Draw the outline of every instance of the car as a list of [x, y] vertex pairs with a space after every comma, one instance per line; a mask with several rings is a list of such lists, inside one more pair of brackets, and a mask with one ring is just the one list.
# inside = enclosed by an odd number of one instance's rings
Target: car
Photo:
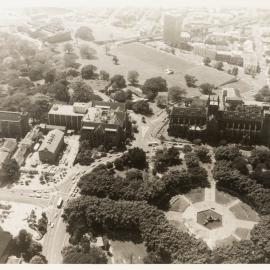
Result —
[[50, 227], [53, 228], [54, 228], [54, 223], [51, 223]]
[[56, 214], [55, 212], [54, 218], [57, 218], [58, 216], [57, 212]]

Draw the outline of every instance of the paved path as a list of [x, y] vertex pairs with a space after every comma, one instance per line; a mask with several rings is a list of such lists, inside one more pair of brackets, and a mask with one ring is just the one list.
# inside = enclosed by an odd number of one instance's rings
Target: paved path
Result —
[[[211, 148], [210, 152], [212, 159], [212, 164], [201, 164], [202, 167], [206, 169], [208, 176], [210, 187], [205, 189], [205, 196], [204, 201], [195, 203], [190, 202], [190, 201], [186, 196], [182, 195], [182, 198], [185, 198], [190, 204], [184, 211], [183, 213], [174, 211], [170, 211], [166, 213], [167, 219], [177, 221], [186, 226], [190, 233], [191, 233], [197, 238], [202, 238], [212, 250], [215, 247], [217, 242], [219, 242], [231, 236], [238, 240], [242, 240], [240, 236], [236, 234], [237, 229], [247, 229], [249, 232], [257, 222], [256, 221], [242, 220], [237, 218], [231, 210], [231, 207], [241, 202], [238, 198], [227, 204], [220, 204], [216, 202], [216, 183], [213, 177], [212, 171], [214, 166], [214, 159], [213, 161], [214, 154]], [[202, 225], [197, 222], [197, 212], [211, 209], [221, 215], [222, 215], [222, 222], [220, 227], [211, 230]], [[173, 197], [172, 201], [175, 199]]]

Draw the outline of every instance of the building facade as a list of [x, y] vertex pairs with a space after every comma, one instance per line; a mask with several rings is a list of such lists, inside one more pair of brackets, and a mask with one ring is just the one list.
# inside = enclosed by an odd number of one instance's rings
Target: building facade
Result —
[[3, 231], [0, 230], [0, 262], [1, 264], [6, 263], [7, 260], [11, 249], [12, 241], [12, 236], [9, 232]]
[[4, 111], [0, 111], [0, 137], [20, 138], [24, 137], [29, 130], [28, 115], [26, 112], [18, 112]]
[[183, 137], [190, 139], [199, 138], [205, 141], [213, 142], [217, 142], [221, 140], [225, 140], [228, 142], [240, 143], [249, 145], [256, 144], [262, 144], [270, 146], [270, 111], [269, 107], [266, 108], [258, 106], [253, 106], [241, 104], [232, 110], [226, 110], [226, 108], [220, 109], [221, 105], [218, 98], [214, 103], [209, 97], [206, 108], [204, 107], [199, 108], [190, 106], [188, 107], [183, 107], [173, 108], [169, 117], [169, 123], [168, 134], [172, 136]]
[[79, 130], [81, 129], [81, 121], [86, 111], [88, 106], [86, 104], [82, 103], [82, 104], [85, 108], [84, 114], [80, 109], [78, 111], [75, 105], [76, 103], [72, 106], [73, 105], [66, 105], [54, 104], [50, 110], [48, 114], [48, 124], [51, 125], [60, 126], [64, 126], [68, 129]]
[[126, 111], [125, 103], [111, 102], [94, 101], [89, 103], [75, 103], [72, 105], [53, 105], [48, 114], [48, 121], [49, 125], [63, 126], [69, 129], [80, 130], [82, 139], [89, 139], [93, 144], [95, 146], [102, 144], [110, 146], [118, 146], [125, 138], [127, 126], [128, 118]]
[[165, 14], [163, 20], [163, 39], [166, 44], [173, 47], [177, 47], [179, 42], [181, 41], [181, 36], [183, 20], [183, 16], [179, 15], [169, 14]]
[[45, 138], [38, 151], [40, 160], [41, 161], [45, 163], [51, 163], [55, 162], [64, 145], [64, 132], [56, 129], [51, 131], [50, 131]]
[[125, 138], [126, 131], [127, 125], [127, 115], [125, 111], [125, 105], [121, 103], [103, 102], [95, 101], [84, 116], [82, 120], [82, 126], [81, 133], [84, 138], [88, 138], [95, 147], [101, 144], [109, 147], [114, 146], [119, 146]]

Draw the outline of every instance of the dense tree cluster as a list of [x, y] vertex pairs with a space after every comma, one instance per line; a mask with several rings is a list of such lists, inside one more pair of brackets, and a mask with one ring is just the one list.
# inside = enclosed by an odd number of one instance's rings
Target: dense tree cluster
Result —
[[42, 250], [42, 246], [37, 242], [32, 239], [32, 235], [25, 230], [20, 230], [18, 236], [17, 235], [14, 239], [14, 252], [19, 258], [22, 254], [22, 256], [26, 262], [28, 262], [35, 256], [42, 256], [44, 260], [44, 264], [45, 263], [47, 262], [45, 258], [41, 255]]
[[180, 164], [181, 162], [180, 158], [179, 157], [179, 150], [173, 147], [169, 148], [166, 148], [158, 150], [157, 151], [155, 155], [154, 167], [157, 172], [163, 172], [167, 170], [168, 168], [168, 167]]
[[211, 59], [208, 57], [204, 57], [203, 60], [204, 65], [209, 66], [211, 62]]
[[170, 170], [160, 178], [141, 171], [136, 169], [131, 169], [127, 171], [124, 177], [118, 175], [104, 165], [100, 165], [94, 169], [91, 173], [84, 175], [80, 180], [78, 184], [82, 194], [96, 196], [103, 198], [108, 197], [115, 200], [128, 200], [145, 201], [163, 208], [166, 207], [171, 197], [176, 194], [185, 193], [193, 188], [208, 186], [207, 175], [206, 171], [202, 168], [198, 167], [189, 169], [188, 171], [184, 170]]
[[71, 245], [64, 247], [62, 251], [63, 261], [64, 264], [103, 264], [107, 263], [108, 260], [104, 252], [100, 248], [94, 247], [90, 245], [90, 241], [86, 239], [82, 239], [81, 243], [80, 243], [76, 245]]
[[104, 70], [100, 70], [99, 75], [99, 79], [103, 80], [108, 81], [110, 77], [109, 73]]
[[154, 78], [147, 79], [142, 87], [143, 92], [149, 100], [154, 100], [158, 93], [159, 92], [164, 92], [168, 91], [167, 83], [166, 80], [161, 77], [152, 77]]
[[138, 100], [140, 101], [131, 102], [130, 110], [131, 108], [135, 113], [145, 115], [151, 115], [153, 113], [148, 102], [144, 100]]
[[119, 158], [114, 161], [116, 169], [118, 169], [122, 170], [124, 167], [131, 168], [143, 169], [147, 167], [148, 166], [146, 158], [146, 154], [143, 149], [136, 147], [130, 149]]
[[224, 66], [223, 62], [219, 61], [217, 62], [216, 62], [214, 66], [216, 69], [221, 71], [221, 69], [222, 71]]
[[187, 154], [186, 152], [184, 159], [185, 157], [185, 161], [188, 168], [198, 167], [199, 165], [199, 161], [200, 161], [197, 154], [193, 152], [188, 152]]
[[225, 189], [225, 190], [233, 193], [238, 195], [246, 200], [250, 205], [256, 209], [256, 211], [262, 214], [270, 214], [270, 189], [264, 188], [262, 184], [257, 183], [256, 180], [252, 179], [251, 178], [240, 173], [240, 171], [236, 169], [233, 169], [232, 162], [225, 160], [221, 160], [216, 162], [213, 172], [214, 179], [217, 181], [217, 188], [221, 189]]
[[96, 50], [92, 48], [87, 45], [82, 45], [84, 46], [81, 46], [80, 50], [80, 54], [82, 59], [94, 59], [96, 54]]
[[214, 93], [212, 92], [215, 87], [213, 84], [208, 83], [204, 83], [199, 86], [200, 88], [201, 93], [205, 95], [211, 95]]
[[46, 257], [40, 254], [38, 255], [33, 256], [29, 262], [31, 264], [46, 264], [48, 263]]
[[124, 76], [119, 74], [114, 75], [112, 78], [111, 76], [110, 83], [111, 85], [114, 90], [121, 89], [125, 88], [126, 86], [126, 82]]
[[149, 250], [158, 255], [163, 262], [194, 263], [202, 263], [206, 262], [210, 252], [206, 245], [200, 240], [198, 240], [188, 234], [177, 230], [174, 226], [169, 224], [162, 211], [159, 210], [145, 202], [114, 201], [107, 198], [101, 199], [89, 196], [84, 196], [73, 201], [65, 208], [63, 216], [65, 222], [67, 222], [67, 230], [71, 235], [76, 234], [76, 238], [80, 238], [84, 232], [103, 233], [109, 234], [113, 232], [116, 234], [118, 230], [125, 231], [129, 231], [133, 233], [138, 232]]
[[15, 182], [19, 179], [20, 175], [19, 166], [15, 159], [11, 159], [6, 162], [3, 163], [2, 168], [2, 183], [5, 184], [11, 184]]
[[254, 95], [255, 100], [259, 101], [270, 102], [270, 90], [268, 85], [267, 85], [263, 87], [262, 87], [255, 96]]
[[133, 70], [132, 70], [128, 72], [128, 75], [127, 80], [131, 83], [129, 84], [134, 85], [138, 84], [139, 80], [138, 81], [139, 75], [139, 73], [137, 71]]
[[270, 180], [269, 182], [270, 176], [270, 151], [268, 148], [264, 147], [258, 147], [258, 146], [253, 150], [252, 149], [251, 154], [248, 160], [251, 164], [253, 168], [253, 172], [249, 175], [258, 182], [263, 184], [266, 186], [270, 187]]
[[205, 146], [199, 146], [194, 149], [195, 154], [197, 155], [201, 162], [206, 163], [211, 162], [211, 158], [209, 153], [209, 149]]
[[83, 195], [90, 195], [97, 196], [103, 198], [108, 197], [115, 200], [145, 200], [149, 201], [155, 194], [155, 190], [156, 186], [160, 180], [143, 173], [139, 170], [135, 169], [131, 169], [127, 171], [125, 177], [114, 174], [113, 170], [107, 169], [105, 165], [97, 167], [90, 173], [82, 177], [79, 182], [78, 185]]
[[71, 85], [72, 90], [73, 88], [73, 94], [72, 98], [73, 102], [89, 102], [91, 99], [93, 92], [92, 88], [87, 84], [84, 81], [80, 80], [75, 82], [74, 81]]
[[86, 41], [92, 41], [94, 40], [94, 36], [93, 36], [91, 28], [90, 28], [86, 26], [81, 26], [81, 27], [77, 29], [76, 34], [75, 33], [76, 38], [79, 38]]
[[188, 74], [187, 73], [184, 77], [186, 82], [186, 85], [189, 87], [196, 87], [196, 82], [199, 81], [195, 78], [196, 77]]
[[225, 160], [232, 161], [237, 157], [241, 156], [239, 149], [237, 146], [229, 145], [227, 146], [220, 146], [216, 148], [214, 152], [215, 152], [215, 159], [218, 160]]
[[187, 93], [185, 89], [184, 89], [179, 86], [173, 86], [168, 89], [168, 99], [173, 102], [178, 103], [182, 102], [184, 98]]
[[50, 85], [49, 90], [48, 92], [57, 100], [65, 102], [68, 102], [70, 98], [68, 90], [68, 85], [69, 83], [65, 80], [61, 79], [63, 80], [58, 80], [54, 82]]
[[87, 80], [94, 79], [98, 77], [98, 74], [96, 73], [97, 67], [91, 64], [83, 66], [81, 70], [81, 74], [82, 78]]

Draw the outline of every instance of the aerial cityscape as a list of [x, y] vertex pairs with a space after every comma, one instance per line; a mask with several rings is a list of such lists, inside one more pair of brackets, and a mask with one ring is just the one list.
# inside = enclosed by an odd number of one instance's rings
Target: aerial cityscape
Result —
[[264, 8], [194, 7], [171, 7], [41, 7], [7, 8], [0, 10], [0, 264], [270, 264], [270, 10]]

